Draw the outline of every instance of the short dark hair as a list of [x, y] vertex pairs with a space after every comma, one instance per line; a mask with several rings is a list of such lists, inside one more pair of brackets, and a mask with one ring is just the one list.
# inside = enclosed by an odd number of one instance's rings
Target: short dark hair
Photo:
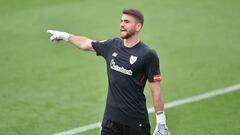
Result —
[[142, 13], [140, 11], [136, 9], [124, 9], [122, 12], [122, 14], [125, 14], [130, 15], [136, 18], [142, 25], [143, 27], [144, 21], [144, 17]]

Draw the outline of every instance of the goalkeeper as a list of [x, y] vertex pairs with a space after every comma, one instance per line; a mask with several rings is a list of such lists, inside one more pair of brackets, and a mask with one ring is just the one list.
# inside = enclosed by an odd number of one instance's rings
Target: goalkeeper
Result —
[[144, 18], [141, 12], [135, 9], [124, 9], [122, 13], [120, 25], [120, 37], [102, 41], [96, 41], [86, 37], [73, 35], [68, 33], [52, 30], [46, 31], [51, 34], [50, 40], [55, 41], [64, 40], [69, 42], [83, 50], [95, 52], [98, 56], [102, 56], [105, 60], [107, 65], [108, 79], [108, 94], [103, 118], [101, 127], [101, 135], [150, 135], [150, 126], [149, 122], [145, 96], [143, 92], [147, 79], [149, 83], [152, 95], [154, 107], [156, 114], [156, 126], [154, 131], [154, 135], [170, 135], [166, 123], [166, 115], [164, 111], [164, 103], [161, 88], [161, 76], [158, 57], [155, 51], [150, 48], [140, 40], [139, 35], [144, 23]]

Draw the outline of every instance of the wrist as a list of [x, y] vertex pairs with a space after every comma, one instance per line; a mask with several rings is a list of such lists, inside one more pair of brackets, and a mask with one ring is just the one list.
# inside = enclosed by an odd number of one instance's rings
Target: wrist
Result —
[[166, 124], [166, 115], [164, 111], [160, 111], [156, 113], [156, 120], [157, 124]]
[[64, 35], [63, 38], [65, 41], [69, 41], [69, 39], [72, 35], [72, 34], [65, 32], [62, 34]]

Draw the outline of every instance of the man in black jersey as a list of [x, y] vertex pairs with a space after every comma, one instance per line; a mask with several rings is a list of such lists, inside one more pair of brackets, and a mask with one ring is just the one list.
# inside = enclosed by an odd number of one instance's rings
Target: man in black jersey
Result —
[[116, 38], [100, 41], [93, 40], [87, 37], [77, 36], [64, 32], [49, 30], [47, 32], [52, 34], [49, 40], [64, 40], [69, 42], [83, 50], [96, 52], [97, 56], [102, 56], [105, 60], [107, 65], [108, 81], [108, 93], [104, 116], [102, 123], [101, 135], [150, 135], [150, 127], [146, 105], [146, 101], [144, 93], [143, 93], [146, 82], [148, 80], [152, 94], [154, 107], [156, 114], [156, 127], [154, 131], [154, 135], [170, 135], [166, 123], [166, 118], [164, 110], [164, 104], [161, 91], [161, 76], [158, 57], [155, 51], [150, 48], [140, 40], [139, 35], [141, 29], [144, 23], [144, 18], [141, 12], [135, 9], [125, 9], [122, 13], [120, 28], [120, 38]]

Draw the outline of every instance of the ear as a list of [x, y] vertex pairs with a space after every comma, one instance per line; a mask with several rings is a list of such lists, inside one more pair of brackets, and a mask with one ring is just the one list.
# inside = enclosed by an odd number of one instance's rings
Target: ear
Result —
[[135, 28], [137, 29], [135, 30], [139, 32], [141, 30], [142, 26], [142, 24], [141, 23], [137, 23]]

